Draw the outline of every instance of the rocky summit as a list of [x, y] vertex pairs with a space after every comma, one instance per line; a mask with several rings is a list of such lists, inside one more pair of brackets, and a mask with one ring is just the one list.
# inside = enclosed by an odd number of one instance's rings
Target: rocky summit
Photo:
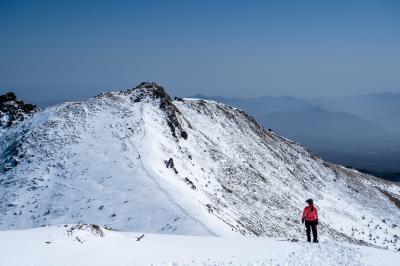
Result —
[[10, 127], [30, 116], [34, 113], [39, 110], [36, 106], [31, 104], [25, 103], [21, 100], [18, 100], [16, 96], [13, 92], [9, 92], [3, 95], [0, 95], [0, 128], [5, 127]]

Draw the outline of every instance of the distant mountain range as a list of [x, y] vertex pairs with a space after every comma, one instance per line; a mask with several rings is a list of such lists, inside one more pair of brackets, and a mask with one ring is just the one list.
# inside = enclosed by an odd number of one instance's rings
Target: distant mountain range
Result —
[[295, 139], [299, 138], [312, 139], [324, 139], [328, 140], [331, 139], [344, 141], [359, 138], [367, 139], [372, 137], [373, 138], [385, 134], [389, 134], [387, 130], [370, 121], [353, 114], [342, 112], [338, 112], [328, 111], [317, 106], [315, 108], [311, 109], [292, 111], [285, 111], [268, 114], [259, 118], [259, 122], [278, 130], [282, 134]]
[[373, 94], [361, 95], [357, 96], [337, 98], [320, 98], [312, 100], [311, 101], [320, 105], [325, 109], [331, 111], [339, 111], [352, 113], [369, 120], [373, 121], [382, 127], [391, 130], [395, 133], [400, 133], [400, 93], [375, 93]]
[[307, 145], [324, 158], [338, 163], [343, 164], [367, 171], [371, 171], [375, 174], [393, 180], [400, 180], [400, 176], [394, 173], [400, 171], [400, 93], [380, 93], [338, 98], [327, 98], [305, 99], [290, 97], [264, 97], [243, 99], [222, 97], [212, 97], [201, 95], [195, 95], [194, 98], [213, 100], [231, 105], [250, 113], [266, 128], [270, 128], [286, 137]]

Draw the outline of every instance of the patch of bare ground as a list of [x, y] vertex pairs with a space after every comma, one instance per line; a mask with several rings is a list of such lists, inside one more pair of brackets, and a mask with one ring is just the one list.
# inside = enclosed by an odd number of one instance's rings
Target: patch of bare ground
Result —
[[400, 209], [400, 200], [392, 195], [388, 192], [387, 191], [382, 189], [378, 187], [377, 187], [380, 191], [383, 194]]

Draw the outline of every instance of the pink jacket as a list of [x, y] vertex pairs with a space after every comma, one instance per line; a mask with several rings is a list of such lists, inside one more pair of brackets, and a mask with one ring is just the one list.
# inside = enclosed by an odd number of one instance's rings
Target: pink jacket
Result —
[[316, 207], [314, 205], [313, 210], [312, 212], [311, 210], [311, 206], [306, 206], [304, 209], [302, 217], [302, 219], [305, 219], [307, 221], [313, 221], [318, 220], [318, 212]]

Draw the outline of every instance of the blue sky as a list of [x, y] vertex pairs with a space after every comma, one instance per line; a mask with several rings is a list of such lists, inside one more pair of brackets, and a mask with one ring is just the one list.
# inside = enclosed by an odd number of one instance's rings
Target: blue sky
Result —
[[287, 95], [301, 97], [341, 96], [385, 91], [400, 92], [400, 1], [188, 1], [39, 1], [0, 0], [0, 92], [13, 90], [24, 98], [34, 101], [83, 98], [105, 91], [132, 87], [142, 81], [156, 81], [165, 86], [170, 94], [181, 96], [197, 94], [249, 97], [265, 95], [274, 96]]

